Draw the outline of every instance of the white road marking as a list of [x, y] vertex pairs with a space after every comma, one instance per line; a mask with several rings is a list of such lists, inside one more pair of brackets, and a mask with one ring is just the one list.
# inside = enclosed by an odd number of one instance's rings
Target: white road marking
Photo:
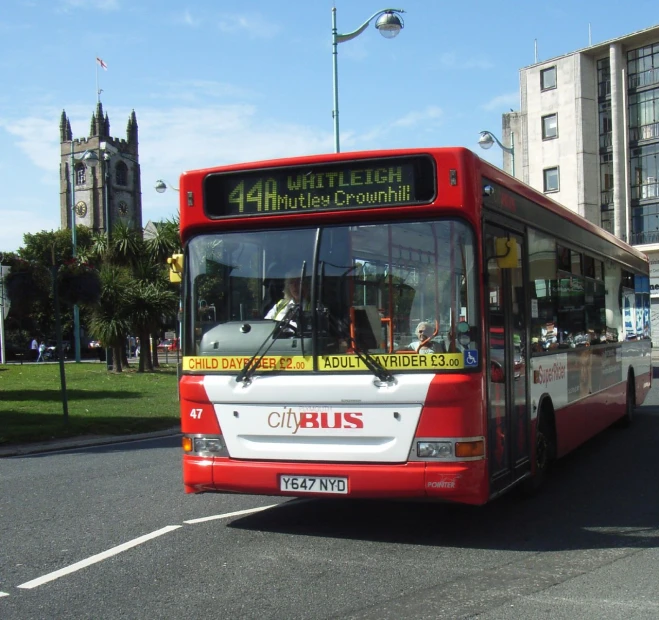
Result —
[[[95, 555], [66, 567], [25, 583], [17, 586], [18, 588], [27, 589], [31, 589], [82, 569], [95, 563], [102, 561], [147, 541], [170, 532], [183, 526], [180, 525], [174, 525], [165, 527], [161, 529], [132, 540]], [[279, 504], [265, 506], [206, 517], [184, 521], [185, 524], [195, 524], [213, 520], [222, 519], [258, 512], [279, 506]], [[0, 597], [9, 595], [0, 591]]]
[[31, 589], [49, 582], [111, 557], [131, 548], [181, 527], [183, 527], [179, 525], [165, 527], [161, 529], [137, 538], [90, 557], [86, 559], [33, 580], [17, 586], [18, 588]]
[[270, 505], [251, 509], [249, 509], [239, 511], [195, 519], [189, 520], [184, 521], [185, 524], [195, 524], [213, 520], [221, 519], [253, 513], [269, 509], [278, 506], [279, 504]]
[[9, 596], [9, 594], [4, 592], [0, 592], [0, 597]]

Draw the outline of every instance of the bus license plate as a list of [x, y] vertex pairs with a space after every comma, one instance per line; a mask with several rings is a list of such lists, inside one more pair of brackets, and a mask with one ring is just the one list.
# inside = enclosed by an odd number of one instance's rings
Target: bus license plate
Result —
[[280, 491], [303, 493], [317, 493], [344, 494], [348, 494], [348, 477], [290, 476], [281, 475], [280, 478]]

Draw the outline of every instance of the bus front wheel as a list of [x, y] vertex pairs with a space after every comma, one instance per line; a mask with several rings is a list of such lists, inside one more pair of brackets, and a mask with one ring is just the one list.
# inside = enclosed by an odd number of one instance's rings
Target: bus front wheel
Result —
[[636, 404], [635, 393], [635, 384], [633, 375], [630, 374], [627, 381], [626, 398], [625, 414], [620, 420], [620, 425], [623, 427], [629, 427], [632, 423]]
[[526, 481], [523, 488], [525, 494], [530, 495], [540, 488], [545, 481], [552, 462], [555, 458], [556, 451], [555, 440], [555, 435], [553, 425], [553, 414], [545, 407], [541, 411], [538, 417], [535, 436], [534, 465], [534, 471], [531, 478]]

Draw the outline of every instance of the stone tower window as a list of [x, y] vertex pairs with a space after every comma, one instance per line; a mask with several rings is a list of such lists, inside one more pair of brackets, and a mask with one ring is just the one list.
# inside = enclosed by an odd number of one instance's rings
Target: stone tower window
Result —
[[86, 166], [82, 163], [77, 163], [75, 166], [75, 173], [76, 185], [84, 185], [86, 181], [85, 174], [86, 176]]
[[115, 172], [115, 181], [117, 185], [125, 186], [128, 185], [128, 168], [124, 162], [120, 162], [116, 165]]

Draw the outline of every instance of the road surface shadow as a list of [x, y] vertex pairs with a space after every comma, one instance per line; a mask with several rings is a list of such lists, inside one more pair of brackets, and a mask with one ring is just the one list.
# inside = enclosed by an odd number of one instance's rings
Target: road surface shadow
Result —
[[512, 493], [482, 507], [389, 501], [323, 500], [291, 501], [272, 509], [235, 520], [228, 527], [289, 534], [432, 546], [529, 551], [556, 551], [628, 547], [651, 548], [659, 547], [659, 495], [656, 475], [659, 470], [659, 407], [638, 408], [632, 427], [628, 429], [610, 428], [556, 463], [546, 484], [540, 492], [531, 498], [522, 498], [519, 493]]

